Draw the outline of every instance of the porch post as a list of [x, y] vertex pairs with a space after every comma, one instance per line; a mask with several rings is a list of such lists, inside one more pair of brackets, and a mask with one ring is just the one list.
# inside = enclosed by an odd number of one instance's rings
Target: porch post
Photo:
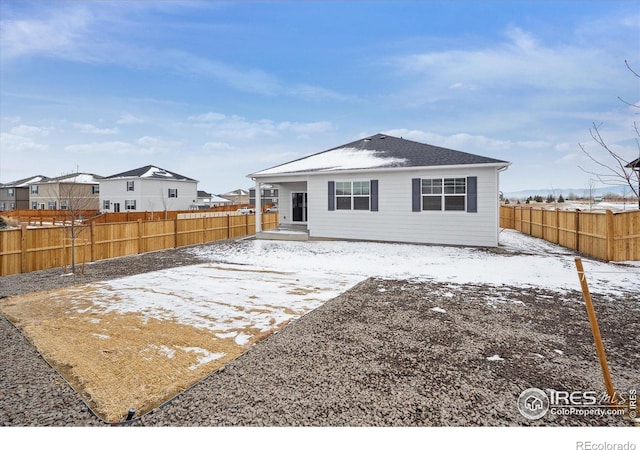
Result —
[[262, 208], [261, 187], [261, 183], [256, 179], [255, 194], [255, 229], [256, 235], [262, 231]]

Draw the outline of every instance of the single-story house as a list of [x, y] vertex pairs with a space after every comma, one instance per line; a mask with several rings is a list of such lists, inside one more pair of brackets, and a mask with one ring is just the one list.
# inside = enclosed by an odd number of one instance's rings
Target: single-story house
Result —
[[42, 175], [37, 175], [3, 184], [0, 184], [0, 211], [19, 210], [25, 210], [30, 209], [30, 205], [29, 201], [31, 189], [35, 189], [37, 193], [37, 185], [30, 185], [30, 184], [47, 180], [48, 178]]
[[174, 172], [151, 165], [104, 177], [100, 182], [100, 208], [102, 212], [123, 212], [128, 210], [143, 211], [185, 210], [194, 209], [198, 198], [197, 181]]
[[[509, 162], [381, 134], [378, 134], [248, 175], [256, 182], [256, 193], [261, 192], [261, 186], [266, 183], [279, 189], [280, 225], [296, 225], [306, 227], [309, 239], [318, 238], [493, 247], [498, 245], [499, 219], [499, 174], [509, 166]], [[257, 232], [260, 236], [260, 217], [256, 217]]]
[[29, 183], [29, 198], [31, 209], [66, 210], [70, 209], [77, 210], [99, 210], [99, 199], [101, 176], [91, 173], [72, 173], [53, 178], [47, 178]]
[[198, 209], [210, 209], [217, 206], [229, 205], [233, 203], [229, 200], [207, 192], [206, 191], [198, 190], [198, 198], [197, 205]]
[[219, 195], [219, 196], [226, 199], [230, 200], [234, 205], [245, 205], [249, 203], [249, 191], [241, 188]]

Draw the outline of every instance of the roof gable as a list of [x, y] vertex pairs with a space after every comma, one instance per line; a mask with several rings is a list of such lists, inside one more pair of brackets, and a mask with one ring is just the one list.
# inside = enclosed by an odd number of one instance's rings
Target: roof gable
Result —
[[251, 176], [279, 174], [290, 174], [306, 172], [323, 172], [341, 170], [376, 169], [464, 165], [477, 164], [509, 164], [508, 162], [468, 153], [381, 134], [377, 134], [350, 143], [251, 174]]
[[190, 178], [165, 169], [160, 168], [152, 165], [148, 165], [135, 169], [105, 177], [105, 179], [135, 178], [156, 179], [180, 181], [197, 181]]

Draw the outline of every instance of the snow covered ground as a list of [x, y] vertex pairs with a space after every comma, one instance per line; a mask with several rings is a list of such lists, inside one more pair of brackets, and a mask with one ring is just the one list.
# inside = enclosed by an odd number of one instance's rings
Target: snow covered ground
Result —
[[[92, 284], [92, 290], [79, 289], [77, 295], [93, 300], [92, 312], [137, 313], [149, 318], [169, 320], [220, 332], [220, 337], [233, 338], [238, 345], [246, 345], [251, 337], [244, 330], [268, 331], [312, 310], [369, 277], [410, 280], [425, 280], [457, 284], [487, 284], [503, 288], [536, 287], [565, 293], [572, 292], [580, 299], [580, 286], [573, 253], [566, 249], [512, 230], [503, 230], [500, 236], [501, 247], [497, 250], [401, 244], [335, 241], [287, 241], [245, 240], [195, 247], [191, 251], [201, 257], [210, 258], [210, 263], [158, 271]], [[640, 263], [610, 264], [582, 258], [591, 292], [605, 295], [612, 299], [623, 293], [640, 293]]]
[[[575, 254], [569, 250], [540, 239], [528, 236], [513, 230], [504, 229], [500, 234], [500, 248], [495, 251], [472, 248], [362, 242], [330, 241], [310, 241], [306, 242], [284, 241], [252, 240], [194, 248], [193, 252], [212, 261], [251, 266], [264, 269], [295, 272], [300, 270], [328, 274], [337, 274], [396, 279], [416, 279], [456, 283], [482, 283], [500, 286], [531, 286], [559, 291], [574, 290], [581, 291], [575, 265]], [[640, 292], [640, 263], [613, 264], [582, 258], [591, 292], [615, 295], [622, 291]]]

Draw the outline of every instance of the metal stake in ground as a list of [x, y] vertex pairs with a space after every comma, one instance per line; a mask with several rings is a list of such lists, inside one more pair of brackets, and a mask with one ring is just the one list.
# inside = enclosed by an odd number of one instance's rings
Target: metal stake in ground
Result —
[[616, 406], [615, 392], [609, 369], [603, 344], [596, 316], [584, 271], [582, 262], [580, 257], [576, 257], [575, 261], [588, 315], [596, 348], [603, 375], [605, 385], [611, 404]]

